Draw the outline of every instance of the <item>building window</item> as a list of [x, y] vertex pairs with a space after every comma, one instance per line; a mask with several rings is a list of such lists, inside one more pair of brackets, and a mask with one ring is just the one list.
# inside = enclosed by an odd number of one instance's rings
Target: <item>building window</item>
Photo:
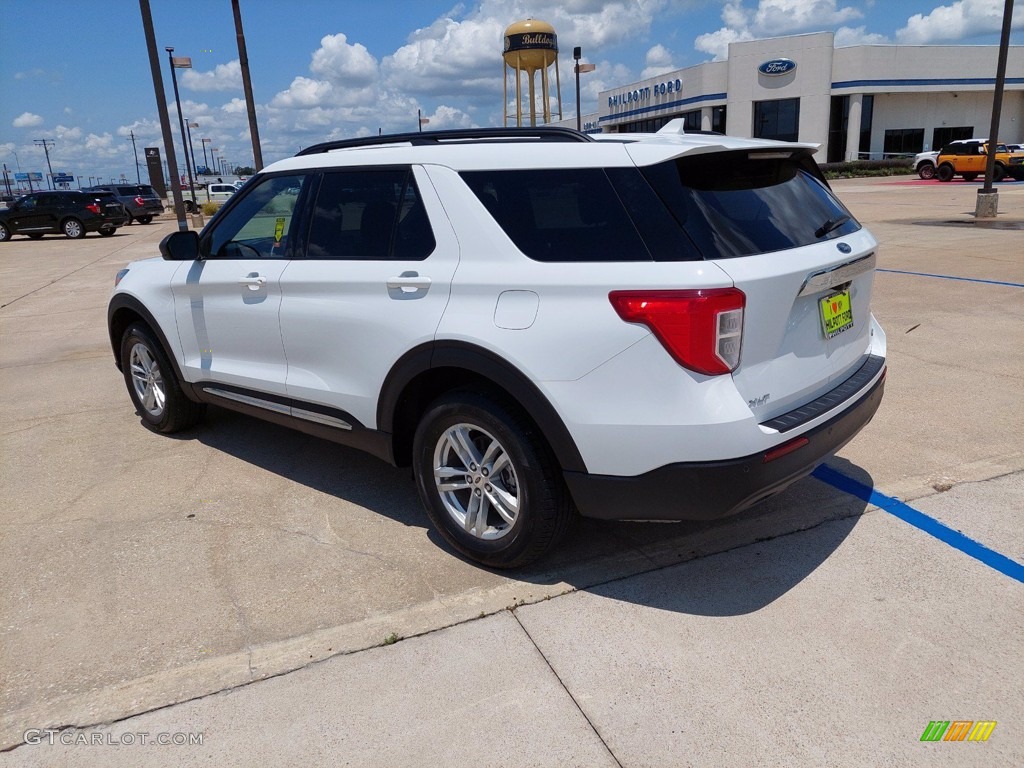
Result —
[[684, 131], [689, 132], [696, 132], [701, 130], [701, 109], [685, 112], [682, 116], [684, 123]]
[[923, 151], [924, 129], [891, 129], [885, 131], [883, 151], [885, 155], [901, 154], [906, 155], [912, 155]]
[[753, 133], [755, 138], [761, 138], [785, 141], [797, 141], [799, 134], [799, 112], [800, 102], [799, 98], [754, 102], [754, 120]]
[[711, 130], [715, 132], [725, 134], [726, 132], [726, 124], [727, 106], [717, 106], [712, 108], [712, 125]]
[[938, 150], [955, 140], [973, 139], [973, 126], [964, 126], [962, 127], [947, 127], [935, 128], [933, 132], [931, 149]]
[[873, 109], [874, 95], [864, 95], [862, 99], [862, 103], [859, 146], [859, 152], [864, 154], [870, 158], [872, 124], [873, 120]]

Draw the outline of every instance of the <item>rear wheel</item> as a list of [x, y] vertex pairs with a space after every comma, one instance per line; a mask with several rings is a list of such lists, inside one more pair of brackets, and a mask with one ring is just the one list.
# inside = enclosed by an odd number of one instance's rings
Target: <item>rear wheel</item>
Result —
[[116, 230], [114, 229], [103, 229], [98, 231], [101, 236], [108, 237], [112, 236]]
[[11, 232], [8, 227], [4, 223], [0, 222], [0, 242], [8, 241], [11, 237]]
[[948, 182], [952, 180], [955, 174], [953, 166], [948, 163], [944, 163], [936, 169], [936, 178], [941, 182]]
[[133, 220], [132, 214], [131, 213], [126, 211], [127, 217], [125, 222], [125, 226], [132, 224]]
[[925, 180], [929, 180], [934, 178], [936, 174], [936, 170], [934, 164], [930, 163], [923, 163], [918, 169], [918, 174], [921, 179]]
[[43, 238], [44, 234], [42, 233], [33, 233], [26, 235], [31, 239], [38, 240]]
[[141, 418], [150, 428], [162, 433], [172, 433], [191, 427], [201, 419], [205, 409], [203, 405], [192, 401], [185, 396], [162, 346], [157, 342], [147, 325], [136, 323], [126, 329], [121, 341], [121, 367], [130, 396]]
[[464, 555], [487, 566], [505, 569], [524, 565], [548, 553], [568, 529], [574, 511], [556, 460], [534, 424], [518, 411], [491, 397], [468, 391], [452, 391], [430, 405], [416, 429], [413, 450], [413, 467], [419, 493], [430, 519], [447, 542]]
[[71, 239], [79, 239], [84, 237], [86, 233], [83, 225], [78, 219], [70, 218], [65, 220], [62, 226], [62, 230], [66, 236]]
[[973, 181], [978, 178], [979, 173], [963, 173], [963, 179], [969, 182]]
[[142, 216], [138, 217], [138, 222], [144, 225], [151, 223], [153, 217], [148, 215], [146, 216]]
[[993, 170], [993, 180], [996, 182], [1000, 181], [1004, 178], [1006, 174], [1006, 170], [1004, 166], [1000, 163], [996, 163]]

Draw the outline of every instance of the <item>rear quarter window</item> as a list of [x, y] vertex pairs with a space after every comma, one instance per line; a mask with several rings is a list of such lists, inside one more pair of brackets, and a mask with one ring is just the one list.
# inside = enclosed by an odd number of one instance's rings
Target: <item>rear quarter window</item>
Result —
[[766, 152], [742, 151], [725, 153], [717, 152], [682, 158], [642, 169], [644, 175], [706, 259], [732, 258], [774, 252], [812, 244], [854, 232], [861, 226], [808, 166], [809, 159], [773, 158]]
[[661, 237], [645, 237], [642, 231], [648, 216], [657, 217], [664, 209], [647, 184], [634, 169], [584, 169], [467, 171], [460, 175], [517, 247], [529, 258], [544, 262], [613, 262], [650, 261], [656, 258], [694, 258], [692, 247], [675, 224]]

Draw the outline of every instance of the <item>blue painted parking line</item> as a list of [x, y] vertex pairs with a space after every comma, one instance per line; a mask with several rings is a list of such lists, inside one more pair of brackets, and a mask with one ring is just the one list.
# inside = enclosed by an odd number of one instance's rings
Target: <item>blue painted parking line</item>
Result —
[[876, 271], [881, 272], [907, 275], [920, 276], [944, 279], [1007, 286], [1024, 288], [1024, 283], [1020, 283], [954, 276], [901, 270], [877, 268]]
[[823, 464], [813, 472], [812, 476], [848, 494], [874, 505], [1001, 573], [1024, 584], [1024, 565], [1019, 563], [948, 527], [937, 520], [909, 506], [900, 500], [881, 493]]

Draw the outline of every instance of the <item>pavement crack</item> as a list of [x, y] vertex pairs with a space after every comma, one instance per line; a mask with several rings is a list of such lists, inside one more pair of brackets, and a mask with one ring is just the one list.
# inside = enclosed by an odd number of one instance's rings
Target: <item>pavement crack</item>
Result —
[[579, 712], [589, 725], [616, 765], [622, 768], [622, 764], [598, 729], [577, 700], [532, 636], [520, 620], [515, 610], [510, 610], [509, 614], [513, 617], [564, 691], [568, 695]]

